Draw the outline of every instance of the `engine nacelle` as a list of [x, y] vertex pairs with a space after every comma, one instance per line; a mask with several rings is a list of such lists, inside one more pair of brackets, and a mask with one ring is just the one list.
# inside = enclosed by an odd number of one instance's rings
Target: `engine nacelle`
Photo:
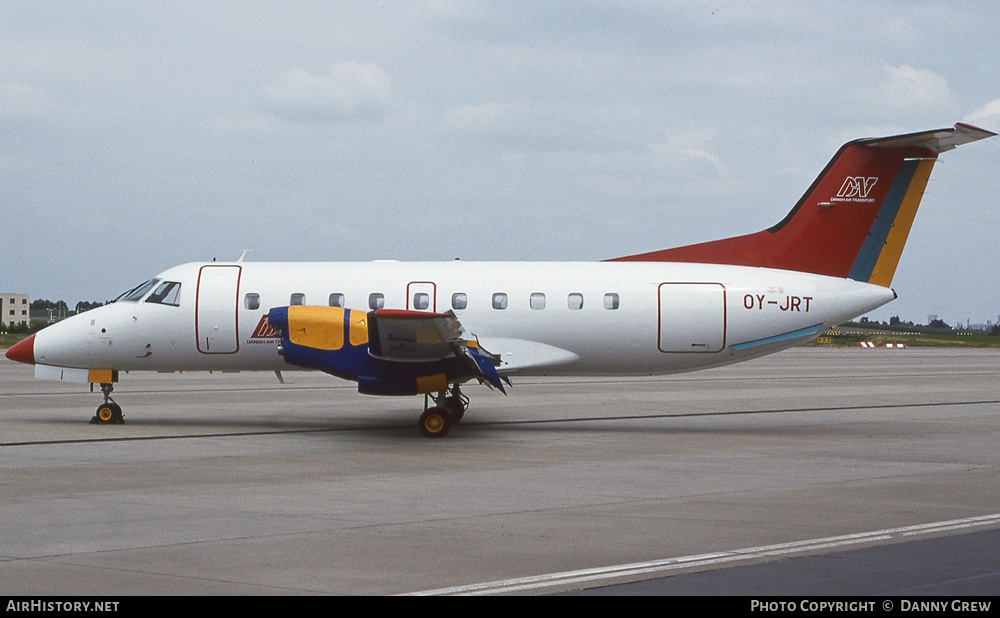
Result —
[[[300, 367], [317, 370], [358, 383], [358, 389], [361, 394], [400, 396], [443, 392], [452, 384], [478, 379], [504, 390], [496, 370], [497, 358], [479, 349], [475, 342], [462, 340], [460, 327], [453, 314], [421, 314], [416, 312], [384, 311], [380, 326], [380, 313], [321, 306], [289, 306], [271, 308], [268, 323], [281, 334], [280, 352], [285, 362]], [[371, 341], [379, 342], [378, 350], [385, 355], [389, 347], [395, 354], [405, 354], [404, 359], [372, 354]], [[447, 336], [432, 336], [443, 331]], [[393, 346], [383, 345], [388, 340]]]

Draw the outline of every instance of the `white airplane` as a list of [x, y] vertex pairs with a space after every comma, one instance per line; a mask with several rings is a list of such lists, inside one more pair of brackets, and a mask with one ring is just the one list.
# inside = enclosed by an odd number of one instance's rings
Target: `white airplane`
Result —
[[10, 348], [6, 358], [34, 365], [36, 378], [100, 384], [104, 397], [93, 422], [123, 422], [121, 408], [110, 396], [121, 371], [272, 371], [314, 369], [357, 382], [360, 393], [380, 395], [425, 395], [419, 426], [427, 436], [442, 436], [463, 417], [469, 401], [459, 387], [472, 380], [503, 391], [510, 375], [649, 375], [682, 372], [739, 362], [795, 346], [836, 325], [881, 306], [897, 297], [889, 287], [934, 161], [940, 153], [996, 134], [961, 123], [953, 128], [853, 141], [843, 146], [787, 216], [776, 225], [758, 233], [593, 263], [477, 262], [260, 263], [190, 263], [167, 269], [109, 304], [51, 325]]

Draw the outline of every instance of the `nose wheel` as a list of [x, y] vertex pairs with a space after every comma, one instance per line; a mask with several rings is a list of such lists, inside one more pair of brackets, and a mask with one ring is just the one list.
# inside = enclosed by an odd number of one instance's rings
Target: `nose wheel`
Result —
[[91, 424], [123, 424], [124, 420], [121, 407], [110, 397], [113, 390], [113, 384], [109, 383], [102, 383], [101, 388], [105, 401], [97, 409], [95, 415], [91, 420]]
[[124, 422], [121, 406], [114, 402], [110, 402], [99, 405], [94, 417], [90, 420], [92, 424], [123, 424]]

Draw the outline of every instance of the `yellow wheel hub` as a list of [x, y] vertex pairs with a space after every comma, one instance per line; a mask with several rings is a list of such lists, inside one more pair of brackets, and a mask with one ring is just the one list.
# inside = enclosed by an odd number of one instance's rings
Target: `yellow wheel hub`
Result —
[[426, 430], [432, 433], [437, 433], [444, 429], [445, 425], [443, 417], [439, 414], [432, 414], [427, 416], [425, 423]]

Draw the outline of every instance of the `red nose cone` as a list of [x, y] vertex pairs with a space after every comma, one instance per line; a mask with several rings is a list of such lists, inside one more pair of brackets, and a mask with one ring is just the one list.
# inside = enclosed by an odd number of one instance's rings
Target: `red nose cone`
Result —
[[35, 333], [27, 338], [17, 343], [6, 352], [6, 358], [18, 362], [28, 364], [35, 364], [34, 353], [34, 345]]

